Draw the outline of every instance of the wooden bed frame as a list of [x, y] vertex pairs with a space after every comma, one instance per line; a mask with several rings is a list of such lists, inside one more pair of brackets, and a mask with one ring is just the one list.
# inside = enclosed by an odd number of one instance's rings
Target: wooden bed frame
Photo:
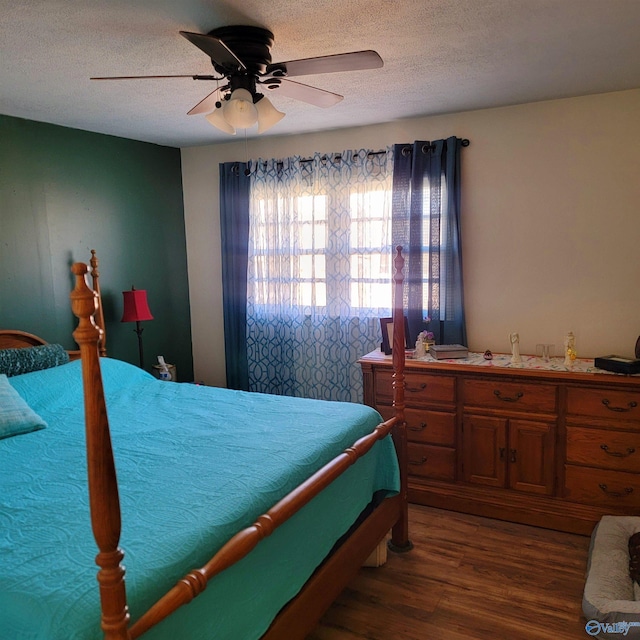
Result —
[[[93, 287], [87, 285], [86, 274], [90, 271], [85, 263], [74, 263], [72, 270], [76, 277], [76, 285], [70, 296], [73, 311], [80, 321], [73, 335], [80, 348], [80, 352], [70, 352], [71, 357], [81, 357], [84, 392], [89, 493], [92, 528], [99, 552], [96, 558], [102, 614], [101, 623], [105, 640], [133, 640], [202, 592], [210, 579], [248, 554], [258, 543], [299, 510], [369, 450], [379, 440], [392, 433], [401, 470], [401, 489], [398, 495], [384, 500], [364, 519], [312, 575], [298, 595], [282, 609], [262, 638], [266, 640], [301, 640], [315, 628], [322, 615], [358, 571], [369, 555], [391, 530], [390, 548], [394, 551], [409, 551], [412, 547], [408, 535], [407, 483], [407, 449], [404, 416], [404, 385], [405, 334], [402, 289], [404, 260], [399, 247], [394, 262], [394, 322], [393, 345], [395, 417], [377, 426], [373, 432], [361, 438], [286, 496], [253, 524], [235, 535], [202, 567], [190, 570], [173, 588], [137, 620], [131, 624], [126, 598], [123, 561], [124, 554], [119, 547], [121, 516], [116, 473], [98, 357], [106, 355], [104, 324], [100, 297], [98, 263], [94, 250], [90, 262]], [[0, 331], [0, 348], [33, 346], [47, 343], [34, 335], [19, 331]]]

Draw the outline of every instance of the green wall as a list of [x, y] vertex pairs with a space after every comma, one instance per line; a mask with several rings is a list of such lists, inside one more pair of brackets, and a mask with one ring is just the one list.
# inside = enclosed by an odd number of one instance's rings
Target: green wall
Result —
[[133, 324], [121, 324], [122, 292], [131, 288], [146, 289], [154, 320], [142, 323], [146, 368], [150, 369], [160, 355], [177, 366], [179, 379], [189, 381], [193, 376], [184, 217], [179, 149], [171, 148], [0, 115], [0, 327], [24, 330], [75, 349], [71, 334], [76, 324], [69, 305], [69, 293], [74, 283], [69, 268], [74, 261], [88, 262], [91, 248], [98, 252], [109, 355], [138, 365], [138, 343]]

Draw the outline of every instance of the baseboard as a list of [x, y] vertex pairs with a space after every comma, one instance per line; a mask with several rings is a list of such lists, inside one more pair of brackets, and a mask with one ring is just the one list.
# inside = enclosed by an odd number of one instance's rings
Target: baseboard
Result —
[[408, 492], [409, 502], [418, 504], [534, 526], [583, 535], [590, 535], [595, 525], [605, 513], [612, 513], [603, 509], [569, 502], [558, 498], [530, 495], [508, 490], [442, 483], [435, 483], [428, 485], [410, 485]]

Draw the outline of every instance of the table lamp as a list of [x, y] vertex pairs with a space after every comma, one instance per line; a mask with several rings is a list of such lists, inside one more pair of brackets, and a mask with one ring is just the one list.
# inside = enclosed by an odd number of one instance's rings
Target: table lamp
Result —
[[124, 305], [123, 314], [121, 322], [136, 322], [136, 327], [134, 330], [138, 337], [140, 368], [144, 368], [144, 361], [142, 335], [143, 329], [140, 325], [141, 321], [153, 320], [153, 317], [148, 306], [146, 290], [137, 290], [132, 286], [131, 291], [123, 291]]

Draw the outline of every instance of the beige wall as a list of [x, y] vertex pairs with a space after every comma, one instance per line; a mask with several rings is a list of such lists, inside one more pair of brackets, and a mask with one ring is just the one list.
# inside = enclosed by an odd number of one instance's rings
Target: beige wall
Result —
[[[629, 91], [394, 122], [383, 125], [296, 136], [249, 139], [248, 157], [278, 157], [363, 147], [377, 149], [392, 143], [455, 136], [469, 138], [472, 144], [463, 151], [462, 223], [465, 296], [470, 350], [509, 351], [508, 333], [519, 331], [521, 353], [534, 353], [537, 342], [555, 343], [560, 350], [565, 333], [574, 331], [579, 356], [590, 357], [614, 353], [631, 356], [640, 330], [640, 298], [634, 288], [640, 284], [640, 89]], [[232, 143], [182, 149], [182, 161], [195, 375], [209, 384], [225, 384], [222, 310], [218, 183], [218, 162], [246, 159], [244, 139]]]

